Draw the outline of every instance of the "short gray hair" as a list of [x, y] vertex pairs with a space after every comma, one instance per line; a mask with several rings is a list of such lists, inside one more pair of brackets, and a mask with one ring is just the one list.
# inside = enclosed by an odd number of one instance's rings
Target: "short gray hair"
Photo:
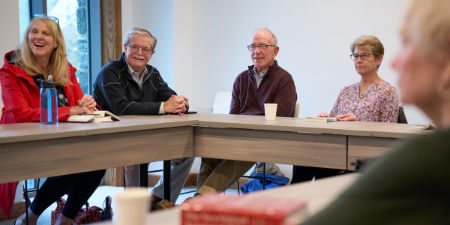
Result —
[[152, 40], [152, 49], [154, 49], [156, 48], [157, 40], [147, 29], [139, 27], [134, 27], [130, 29], [129, 29], [124, 39], [124, 40], [123, 44], [125, 45], [129, 43], [129, 42], [133, 37], [142, 35], [143, 36], [147, 36], [151, 38]]
[[384, 47], [380, 40], [375, 36], [371, 35], [363, 35], [355, 40], [352, 44], [351, 46], [351, 50], [352, 54], [353, 54], [356, 48], [367, 47], [370, 52], [378, 59], [379, 57], [384, 55]]
[[273, 45], [277, 46], [277, 37], [275, 35], [270, 29], [266, 28], [261, 28], [257, 29], [254, 33], [255, 33], [259, 31], [265, 31], [269, 33], [272, 37], [272, 41], [271, 39]]

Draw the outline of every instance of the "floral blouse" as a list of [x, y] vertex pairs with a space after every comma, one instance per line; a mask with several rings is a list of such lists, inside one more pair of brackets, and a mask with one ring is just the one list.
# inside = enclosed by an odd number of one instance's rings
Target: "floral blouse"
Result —
[[396, 89], [387, 82], [382, 82], [369, 85], [360, 98], [359, 95], [359, 82], [345, 87], [340, 93], [330, 114], [331, 117], [343, 114], [350, 113], [355, 114], [359, 121], [376, 122], [397, 122], [398, 118], [399, 101]]

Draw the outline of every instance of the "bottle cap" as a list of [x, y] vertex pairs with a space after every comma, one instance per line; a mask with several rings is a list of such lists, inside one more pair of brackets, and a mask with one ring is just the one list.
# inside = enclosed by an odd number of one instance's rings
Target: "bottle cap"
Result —
[[52, 75], [48, 75], [48, 79], [46, 82], [43, 78], [41, 81], [41, 88], [54, 88], [55, 86], [55, 85], [52, 80]]

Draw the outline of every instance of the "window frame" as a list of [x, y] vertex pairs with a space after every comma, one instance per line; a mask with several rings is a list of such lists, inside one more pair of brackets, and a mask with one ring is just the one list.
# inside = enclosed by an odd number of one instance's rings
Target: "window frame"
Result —
[[[101, 69], [102, 54], [101, 49], [97, 46], [102, 46], [101, 39], [101, 5], [100, 1], [96, 0], [87, 0], [88, 8], [88, 44], [89, 54], [88, 58], [89, 62], [88, 87], [88, 93], [84, 93], [92, 95], [93, 91], [93, 84]], [[30, 20], [34, 18], [32, 17], [37, 14], [47, 14], [47, 0], [29, 0], [30, 15], [29, 16]]]

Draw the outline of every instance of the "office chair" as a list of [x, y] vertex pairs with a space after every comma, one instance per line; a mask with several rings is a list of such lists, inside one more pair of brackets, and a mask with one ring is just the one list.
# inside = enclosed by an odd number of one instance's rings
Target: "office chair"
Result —
[[408, 123], [407, 120], [404, 110], [403, 106], [399, 106], [398, 118], [397, 122], [400, 123], [406, 124]]

